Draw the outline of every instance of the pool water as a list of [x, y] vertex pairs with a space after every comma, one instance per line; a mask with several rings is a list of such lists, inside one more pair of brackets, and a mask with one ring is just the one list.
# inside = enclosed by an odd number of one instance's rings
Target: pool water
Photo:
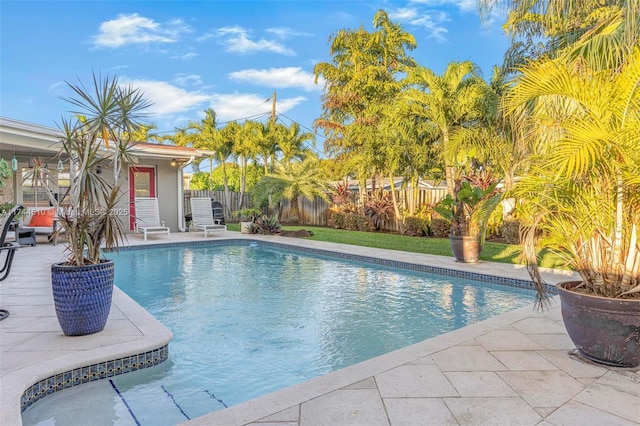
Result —
[[[438, 275], [388, 268], [254, 244], [242, 245], [157, 248], [122, 251], [116, 256], [116, 284], [172, 331], [175, 335], [169, 347], [169, 360], [160, 365], [58, 392], [39, 401], [23, 413], [24, 425], [75, 424], [84, 417], [77, 410], [90, 410], [92, 420], [98, 412], [101, 424], [173, 425], [268, 393], [532, 303], [536, 297], [534, 291]], [[76, 423], [65, 421], [75, 417]]]

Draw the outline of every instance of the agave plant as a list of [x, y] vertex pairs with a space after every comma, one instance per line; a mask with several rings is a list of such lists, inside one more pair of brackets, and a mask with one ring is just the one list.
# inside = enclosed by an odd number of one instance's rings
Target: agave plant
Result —
[[251, 233], [254, 233], [266, 235], [273, 235], [281, 232], [282, 230], [281, 225], [277, 217], [278, 216], [271, 216], [263, 215], [256, 218], [252, 224], [250, 229]]

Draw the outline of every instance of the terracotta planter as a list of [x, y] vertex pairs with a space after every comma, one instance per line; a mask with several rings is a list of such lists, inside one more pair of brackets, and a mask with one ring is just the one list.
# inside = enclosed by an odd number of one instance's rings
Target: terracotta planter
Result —
[[618, 367], [636, 367], [640, 365], [640, 300], [620, 299], [615, 299], [574, 292], [569, 290], [580, 283], [573, 281], [557, 283], [557, 287], [561, 302], [561, 309], [564, 323], [570, 338], [582, 355], [595, 362]]
[[477, 263], [479, 259], [482, 249], [482, 245], [479, 237], [463, 236], [453, 236], [449, 236], [451, 249], [454, 256], [458, 262], [469, 263]]

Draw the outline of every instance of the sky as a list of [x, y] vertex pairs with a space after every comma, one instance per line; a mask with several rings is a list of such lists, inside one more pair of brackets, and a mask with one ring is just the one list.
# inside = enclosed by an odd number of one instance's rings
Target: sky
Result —
[[117, 78], [121, 82], [140, 88], [153, 104], [148, 110], [148, 121], [157, 127], [156, 133], [164, 134], [204, 117], [204, 109], [213, 108], [221, 125], [228, 121], [249, 119], [264, 120], [272, 110], [271, 94], [276, 93], [276, 115], [283, 124], [299, 123], [303, 130], [312, 131], [314, 119], [320, 116], [323, 85], [314, 83], [313, 67], [316, 63], [330, 61], [330, 38], [337, 30], [363, 28], [371, 32], [374, 15], [380, 8], [416, 38], [418, 48], [408, 53], [421, 65], [442, 74], [450, 61], [471, 60], [479, 66], [485, 79], [490, 79], [492, 66], [501, 64], [508, 41], [500, 26], [504, 19], [496, 15], [488, 24], [480, 21], [474, 0], [381, 0], [321, 1], [308, 0], [234, 1], [0, 1], [0, 116], [56, 128], [73, 107], [62, 98], [73, 96], [67, 83], [91, 85], [93, 73]]

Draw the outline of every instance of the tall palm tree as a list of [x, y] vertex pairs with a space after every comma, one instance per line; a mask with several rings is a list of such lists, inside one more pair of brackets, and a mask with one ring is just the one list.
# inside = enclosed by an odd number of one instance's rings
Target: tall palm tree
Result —
[[299, 123], [294, 122], [288, 127], [282, 125], [278, 126], [279, 132], [279, 139], [278, 146], [282, 156], [281, 162], [288, 163], [294, 159], [298, 159], [302, 160], [311, 153], [311, 149], [304, 144], [311, 141], [315, 143], [315, 135], [311, 132], [302, 132]]
[[236, 131], [233, 132], [234, 141], [232, 145], [233, 147], [233, 155], [239, 160], [240, 170], [240, 202], [238, 208], [241, 209], [244, 203], [244, 195], [246, 191], [246, 187], [247, 167], [250, 160], [255, 161], [259, 151], [257, 129], [261, 127], [261, 123], [248, 120], [238, 126]]
[[[380, 159], [376, 157], [381, 149], [377, 129], [379, 125], [378, 106], [391, 103], [401, 89], [401, 80], [407, 68], [415, 66], [415, 61], [405, 52], [416, 47], [415, 38], [398, 24], [390, 21], [387, 13], [381, 9], [375, 14], [373, 22], [374, 32], [368, 32], [361, 27], [356, 30], [342, 29], [332, 36], [330, 52], [333, 61], [317, 63], [313, 70], [317, 78], [322, 77], [325, 81], [322, 116], [315, 121], [314, 126], [323, 129], [327, 138], [325, 142], [325, 151], [332, 154], [346, 154], [358, 157], [356, 170], [362, 188], [369, 174], [378, 172]], [[361, 203], [365, 192], [361, 191]]]
[[[478, 66], [470, 61], [449, 63], [444, 73], [440, 75], [425, 67], [419, 66], [409, 70], [408, 82], [413, 85], [404, 94], [407, 100], [413, 103], [412, 113], [430, 120], [439, 130], [443, 152], [449, 152], [448, 147], [452, 133], [458, 128], [483, 118], [486, 113], [486, 106], [485, 102], [488, 90], [487, 84], [480, 78]], [[452, 153], [445, 157], [445, 173], [448, 191], [453, 197], [454, 191], [455, 157], [457, 153]]]
[[592, 69], [617, 69], [629, 56], [640, 39], [640, 3], [636, 0], [526, 0], [479, 0], [480, 10], [486, 14], [495, 8], [509, 11], [505, 28], [512, 37], [515, 49], [521, 46], [528, 47], [529, 52], [522, 52], [522, 56], [534, 59], [546, 56], [553, 58], [563, 57], [569, 60], [580, 58]]

